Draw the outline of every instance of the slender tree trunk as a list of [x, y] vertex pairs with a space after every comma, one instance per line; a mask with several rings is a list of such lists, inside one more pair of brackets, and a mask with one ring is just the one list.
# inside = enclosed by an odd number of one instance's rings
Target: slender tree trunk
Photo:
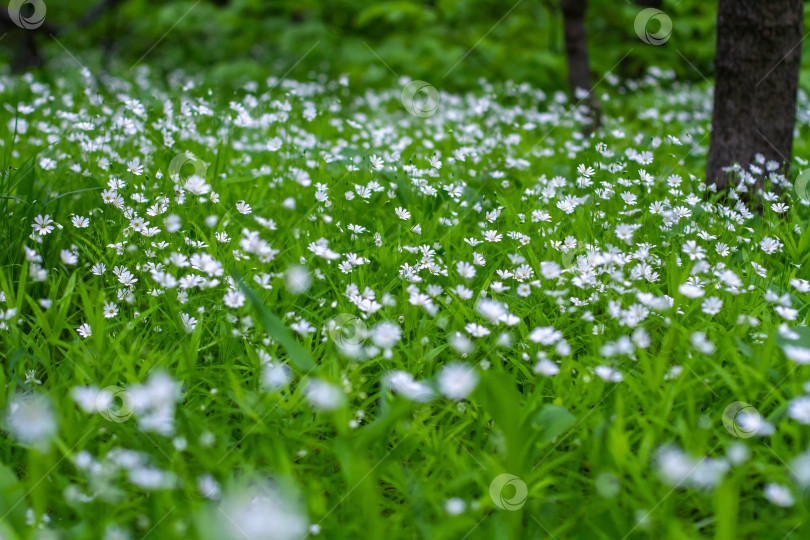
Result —
[[791, 158], [803, 29], [803, 0], [720, 0], [718, 9], [714, 101], [710, 146], [707, 165], [707, 183], [717, 181], [718, 188], [729, 188], [730, 178], [721, 169], [736, 162], [746, 168], [754, 159], [755, 154], [760, 153], [768, 159], [782, 163], [785, 171], [789, 166]]
[[41, 54], [37, 41], [37, 35], [43, 34], [53, 36], [88, 27], [107, 11], [112, 9], [127, 0], [102, 0], [99, 4], [95, 5], [76, 21], [67, 25], [55, 26], [48, 21], [43, 22], [35, 28], [21, 29], [11, 18], [7, 9], [0, 5], [0, 36], [4, 37], [8, 33], [19, 36], [17, 43], [17, 49], [12, 62], [12, 71], [21, 72], [44, 65], [45, 60]]
[[663, 9], [663, 0], [636, 0], [636, 5], [643, 7], [650, 7], [658, 9]]
[[40, 67], [45, 63], [40, 53], [36, 38], [36, 33], [31, 31], [22, 33], [18, 39], [18, 43], [14, 57], [11, 65], [13, 73], [21, 73], [34, 68]]
[[95, 5], [82, 16], [75, 24], [77, 28], [84, 28], [90, 25], [108, 11], [113, 9], [126, 0], [103, 0], [103, 1]]
[[585, 15], [587, 8], [587, 0], [562, 0], [561, 5], [564, 21], [564, 37], [568, 69], [568, 81], [570, 88], [576, 100], [577, 88], [588, 92], [587, 102], [596, 128], [600, 122], [600, 109], [598, 100], [593, 93], [593, 85], [587, 45], [587, 35], [585, 25]]

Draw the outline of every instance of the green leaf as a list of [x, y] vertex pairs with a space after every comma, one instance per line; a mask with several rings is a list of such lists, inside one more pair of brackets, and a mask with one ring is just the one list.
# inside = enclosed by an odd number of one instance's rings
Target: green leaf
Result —
[[521, 417], [523, 413], [520, 394], [516, 388], [514, 378], [507, 373], [490, 371], [484, 374], [480, 383], [474, 394], [475, 399], [491, 417], [499, 429], [503, 432], [506, 442], [508, 468], [517, 474], [522, 469], [521, 465], [528, 445], [528, 434], [521, 432]]
[[739, 337], [735, 337], [735, 342], [740, 352], [744, 354], [749, 359], [753, 357], [753, 352], [752, 348], [742, 341]]
[[540, 434], [539, 441], [544, 444], [548, 444], [557, 437], [561, 435], [576, 423], [576, 416], [563, 407], [551, 404], [547, 404], [542, 407], [532, 420], [532, 424], [535, 429], [539, 430]]
[[22, 483], [12, 471], [4, 465], [0, 463], [0, 518], [0, 533], [4, 534], [3, 538], [18, 538], [9, 531], [3, 528], [1, 524], [17, 527], [20, 531], [24, 525], [26, 505], [24, 487]]
[[291, 363], [300, 369], [306, 371], [310, 371], [315, 368], [316, 364], [307, 350], [297, 342], [292, 333], [283, 323], [280, 318], [271, 312], [253, 289], [249, 287], [240, 273], [232, 268], [230, 272], [252, 306], [258, 313], [266, 332], [284, 348]]

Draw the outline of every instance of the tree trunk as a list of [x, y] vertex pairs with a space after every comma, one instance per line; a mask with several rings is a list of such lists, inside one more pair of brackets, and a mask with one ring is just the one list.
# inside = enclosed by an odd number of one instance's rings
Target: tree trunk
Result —
[[578, 88], [588, 92], [587, 102], [590, 109], [591, 117], [594, 122], [594, 127], [598, 127], [600, 120], [600, 109], [598, 100], [593, 93], [593, 85], [587, 45], [587, 35], [585, 25], [585, 15], [587, 8], [587, 0], [561, 0], [561, 6], [564, 22], [564, 37], [568, 70], [568, 82], [571, 90], [575, 97], [575, 102], [580, 100], [576, 96]]
[[39, 51], [36, 39], [36, 33], [31, 31], [23, 31], [18, 38], [16, 51], [11, 66], [13, 73], [22, 73], [34, 68], [40, 67], [45, 63]]
[[14, 22], [6, 9], [0, 7], [0, 40], [9, 32], [18, 36], [17, 49], [12, 62], [12, 72], [23, 72], [44, 65], [45, 60], [41, 54], [37, 41], [37, 35], [43, 34], [53, 36], [60, 35], [73, 30], [82, 29], [90, 25], [108, 10], [112, 9], [127, 0], [103, 0], [98, 4], [94, 6], [75, 22], [60, 26], [54, 26], [46, 20], [34, 28], [22, 29]]
[[792, 150], [803, 28], [803, 0], [720, 0], [718, 9], [714, 101], [710, 146], [707, 165], [707, 183], [717, 182], [718, 188], [728, 188], [732, 179], [721, 168], [737, 163], [746, 169], [757, 153], [782, 164], [785, 173], [789, 167]]

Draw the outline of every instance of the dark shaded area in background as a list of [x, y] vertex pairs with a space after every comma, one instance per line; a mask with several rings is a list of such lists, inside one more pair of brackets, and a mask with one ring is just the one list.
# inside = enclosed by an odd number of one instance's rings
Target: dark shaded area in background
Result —
[[[71, 67], [64, 63], [68, 52], [93, 70], [125, 71], [143, 63], [165, 74], [178, 69], [188, 72], [205, 69], [210, 82], [239, 85], [246, 81], [282, 74], [294, 67], [294, 78], [305, 79], [316, 73], [349, 74], [353, 84], [390, 86], [400, 75], [425, 80], [443, 90], [458, 90], [477, 85], [479, 77], [530, 83], [548, 89], [568, 89], [561, 3], [547, 0], [417, 0], [413, 1], [203, 0], [161, 2], [153, 0], [44, 0], [48, 9], [45, 24], [35, 30], [20, 30], [6, 18], [2, 22], [0, 54], [15, 70], [43, 64], [52, 72]], [[596, 82], [608, 69], [622, 77], [641, 77], [649, 65], [674, 70], [680, 79], [700, 81], [713, 75], [716, 1], [688, 0], [665, 2], [658, 0], [589, 0], [586, 18], [592, 71]], [[673, 37], [664, 45], [652, 46], [639, 41], [632, 23], [643, 5], [662, 8], [673, 19]]]

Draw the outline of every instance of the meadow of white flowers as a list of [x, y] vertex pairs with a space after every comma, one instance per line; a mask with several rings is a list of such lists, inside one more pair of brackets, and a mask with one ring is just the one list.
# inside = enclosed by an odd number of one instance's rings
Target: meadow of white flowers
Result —
[[[772, 161], [734, 171], [739, 183], [727, 194], [703, 178], [712, 90], [682, 86], [655, 68], [643, 80], [624, 82], [608, 74], [601, 89], [605, 124], [593, 132], [583, 106], [524, 84], [481, 85], [478, 91], [461, 95], [436, 91], [418, 107], [401, 90], [356, 89], [348, 79], [260, 80], [223, 99], [199, 78], [175, 73], [163, 85], [144, 68], [132, 80], [98, 79], [86, 71], [50, 80], [2, 77], [0, 326], [2, 430], [0, 452], [0, 538], [203, 538], [292, 539], [310, 537], [482, 538], [803, 537], [810, 529], [805, 501], [810, 478], [809, 206], [807, 190], [801, 140], [790, 176]], [[801, 94], [798, 131], [808, 129], [808, 99]]]

